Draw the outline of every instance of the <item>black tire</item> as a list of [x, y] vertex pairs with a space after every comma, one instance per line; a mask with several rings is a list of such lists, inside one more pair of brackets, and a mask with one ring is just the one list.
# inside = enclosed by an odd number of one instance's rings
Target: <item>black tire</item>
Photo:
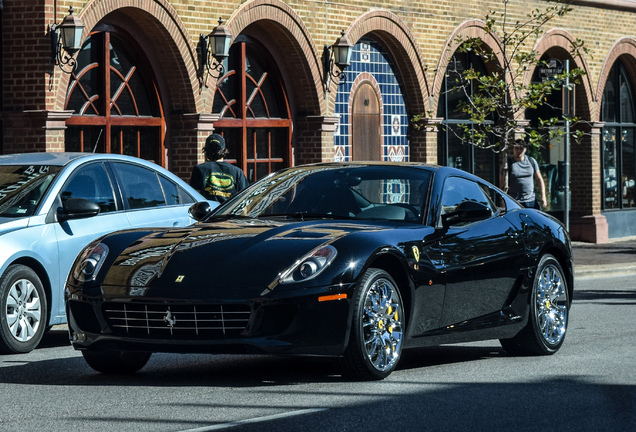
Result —
[[380, 380], [385, 378], [395, 370], [401, 356], [403, 341], [404, 306], [396, 282], [388, 273], [382, 270], [371, 268], [365, 272], [360, 281], [353, 299], [354, 311], [350, 339], [342, 361], [345, 371], [354, 378], [365, 380]]
[[0, 279], [0, 353], [10, 354], [27, 353], [35, 349], [40, 342], [48, 326], [48, 304], [46, 295], [41, 281], [37, 274], [29, 267], [17, 263], [9, 266]]
[[135, 373], [145, 366], [149, 360], [152, 353], [148, 352], [116, 351], [101, 351], [81, 350], [83, 357], [90, 367], [99, 372], [106, 374], [120, 374], [122, 375]]
[[513, 338], [500, 340], [501, 345], [510, 355], [551, 355], [558, 351], [564, 341], [567, 328], [570, 307], [571, 303], [566, 280], [561, 266], [554, 256], [547, 254], [541, 258], [535, 276], [530, 297], [530, 306], [528, 324]]

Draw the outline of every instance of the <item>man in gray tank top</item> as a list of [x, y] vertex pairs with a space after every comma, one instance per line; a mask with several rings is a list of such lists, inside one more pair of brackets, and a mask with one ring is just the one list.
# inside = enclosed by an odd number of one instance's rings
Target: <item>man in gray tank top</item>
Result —
[[[535, 159], [526, 155], [527, 149], [527, 143], [520, 139], [515, 141], [513, 158], [509, 159], [509, 194], [527, 208], [545, 208], [547, 205], [544, 182], [537, 163]], [[535, 179], [539, 189], [540, 199], [535, 195]]]

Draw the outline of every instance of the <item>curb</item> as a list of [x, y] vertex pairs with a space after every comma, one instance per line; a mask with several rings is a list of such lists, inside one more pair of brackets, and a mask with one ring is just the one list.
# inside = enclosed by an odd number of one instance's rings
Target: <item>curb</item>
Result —
[[574, 265], [574, 275], [575, 279], [597, 278], [604, 277], [608, 277], [625, 276], [636, 275], [636, 264], [608, 264], [604, 265]]

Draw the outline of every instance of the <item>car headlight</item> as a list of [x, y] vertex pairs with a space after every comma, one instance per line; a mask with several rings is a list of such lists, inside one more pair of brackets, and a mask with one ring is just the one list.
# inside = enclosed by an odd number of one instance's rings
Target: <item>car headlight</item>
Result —
[[96, 277], [105, 260], [109, 250], [105, 244], [99, 243], [97, 245], [84, 249], [77, 261], [73, 272], [73, 276], [75, 280], [81, 283], [93, 281]]
[[287, 270], [280, 275], [279, 282], [283, 284], [288, 283], [301, 282], [309, 280], [315, 277], [323, 271], [333, 260], [337, 256], [337, 251], [332, 245], [323, 245], [306, 255]]

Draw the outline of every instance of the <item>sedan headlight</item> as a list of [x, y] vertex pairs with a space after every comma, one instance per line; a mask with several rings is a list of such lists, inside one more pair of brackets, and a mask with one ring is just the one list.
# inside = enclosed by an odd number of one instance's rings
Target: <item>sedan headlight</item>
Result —
[[330, 245], [323, 245], [306, 255], [298, 261], [290, 268], [281, 274], [278, 281], [283, 284], [288, 283], [301, 282], [309, 280], [315, 277], [323, 271], [333, 260], [336, 257], [337, 253], [336, 249]]
[[81, 254], [77, 261], [73, 271], [73, 276], [75, 280], [81, 283], [93, 281], [96, 277], [107, 256], [109, 249], [105, 244], [100, 243], [92, 247], [87, 247]]

